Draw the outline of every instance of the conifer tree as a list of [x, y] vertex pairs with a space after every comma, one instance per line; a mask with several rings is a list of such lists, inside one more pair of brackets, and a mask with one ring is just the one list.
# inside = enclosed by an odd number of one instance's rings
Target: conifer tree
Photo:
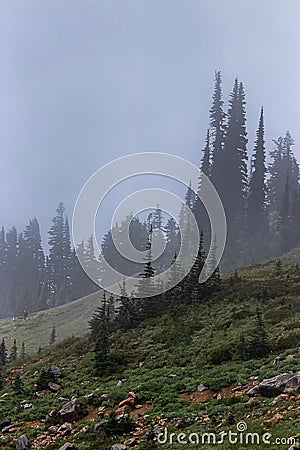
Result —
[[7, 363], [8, 358], [7, 355], [7, 351], [5, 341], [3, 337], [0, 346], [0, 366], [5, 366]]
[[251, 339], [249, 343], [249, 356], [253, 358], [261, 358], [267, 355], [270, 350], [270, 346], [267, 335], [265, 324], [263, 320], [262, 314], [259, 308], [256, 308], [256, 314], [255, 325], [253, 330], [251, 334]]
[[291, 236], [291, 221], [290, 210], [291, 212], [290, 203], [290, 192], [289, 177], [287, 177], [283, 195], [282, 202], [277, 223], [277, 228], [278, 232], [277, 237], [278, 246], [277, 253], [282, 254], [286, 252], [291, 249], [291, 244], [290, 240]]
[[273, 140], [276, 148], [270, 153], [272, 160], [269, 166], [268, 195], [268, 201], [271, 225], [275, 225], [282, 207], [287, 177], [289, 180], [289, 201], [292, 201], [299, 185], [299, 167], [291, 147], [295, 144], [290, 134], [287, 130], [285, 137], [280, 136], [277, 140]]
[[225, 122], [225, 114], [223, 110], [222, 89], [221, 85], [222, 81], [221, 72], [217, 71], [215, 74], [215, 85], [213, 97], [213, 103], [210, 112], [210, 127], [212, 139], [212, 157], [211, 180], [219, 193], [221, 192], [224, 181], [224, 173], [223, 169], [224, 163], [224, 156], [223, 152], [224, 148]]
[[54, 305], [62, 304], [67, 300], [71, 290], [71, 279], [72, 269], [71, 265], [72, 259], [70, 240], [70, 235], [68, 221], [64, 216], [65, 208], [62, 202], [60, 202], [56, 211], [56, 215], [52, 220], [52, 225], [48, 233], [49, 235], [49, 254], [47, 272], [48, 272], [50, 293], [54, 296]]
[[199, 283], [199, 277], [205, 262], [204, 242], [203, 231], [200, 234], [200, 239], [198, 252], [192, 267], [190, 271], [183, 281], [183, 300], [186, 304], [190, 304], [192, 297], [192, 292], [193, 294], [194, 301], [197, 295], [199, 301], [204, 291], [205, 287]]
[[15, 362], [17, 359], [17, 353], [18, 355], [17, 346], [16, 339], [14, 339], [13, 345], [10, 356], [10, 360], [11, 362]]
[[22, 343], [20, 357], [21, 359], [25, 359], [26, 357], [26, 347], [24, 341]]
[[96, 310], [89, 323], [91, 331], [91, 337], [94, 343], [94, 352], [95, 354], [94, 359], [95, 367], [98, 373], [101, 374], [108, 368], [111, 362], [110, 355], [110, 346], [109, 341], [110, 329], [110, 325], [108, 319], [108, 306], [106, 298], [106, 294], [103, 290], [103, 298], [101, 306]]
[[249, 185], [249, 193], [247, 201], [247, 230], [249, 238], [254, 238], [262, 235], [261, 230], [266, 231], [268, 220], [266, 210], [266, 195], [267, 191], [266, 184], [266, 176], [267, 172], [266, 163], [264, 133], [264, 121], [263, 108], [261, 108], [258, 130], [257, 131], [252, 160], [252, 167]]
[[53, 326], [51, 332], [49, 341], [49, 345], [53, 345], [55, 343], [56, 339], [56, 328], [57, 327]]
[[228, 122], [225, 140], [225, 149], [224, 153], [226, 160], [223, 169], [227, 174], [227, 181], [224, 185], [224, 190], [221, 194], [227, 215], [227, 220], [231, 223], [240, 218], [244, 210], [244, 205], [247, 188], [247, 152], [246, 148], [247, 142], [247, 134], [245, 125], [246, 121], [245, 112], [245, 95], [243, 90], [243, 86], [236, 78], [229, 103], [228, 116]]
[[210, 177], [211, 173], [211, 157], [210, 138], [210, 133], [209, 129], [207, 130], [205, 146], [203, 150], [203, 155], [201, 161], [201, 172], [202, 172], [208, 177]]
[[155, 317], [158, 313], [158, 308], [162, 306], [160, 302], [158, 305], [158, 298], [152, 294], [155, 292], [156, 287], [152, 279], [154, 277], [155, 271], [152, 264], [152, 253], [151, 249], [152, 245], [152, 235], [153, 231], [151, 226], [149, 231], [149, 235], [147, 245], [147, 250], [143, 272], [140, 275], [141, 279], [137, 286], [137, 297], [141, 299], [139, 303], [141, 303], [141, 311], [143, 318]]

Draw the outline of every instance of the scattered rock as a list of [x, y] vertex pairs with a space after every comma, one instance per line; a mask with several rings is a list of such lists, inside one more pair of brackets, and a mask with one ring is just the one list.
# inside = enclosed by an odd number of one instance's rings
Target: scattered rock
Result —
[[120, 402], [117, 408], [122, 408], [122, 407], [127, 405], [133, 407], [135, 405], [137, 398], [137, 394], [133, 392], [129, 392], [126, 398]]
[[72, 429], [72, 425], [69, 423], [67, 422], [65, 423], [58, 428], [57, 432], [62, 434], [64, 436], [69, 435], [71, 433]]
[[13, 427], [13, 425], [8, 425], [2, 428], [2, 433], [4, 434], [10, 432]]
[[87, 403], [88, 405], [89, 403], [89, 405], [93, 403], [94, 395], [93, 393], [89, 394], [88, 394], [84, 396], [84, 398]]
[[168, 378], [172, 379], [177, 377], [177, 374], [170, 374], [169, 373]]
[[135, 438], [131, 438], [129, 439], [124, 442], [125, 448], [127, 447], [125, 446], [134, 446], [138, 444], [138, 440]]
[[81, 409], [80, 403], [78, 399], [74, 398], [69, 402], [63, 406], [63, 407], [58, 413], [58, 417], [59, 419], [62, 423], [67, 422], [72, 422], [78, 419]]
[[48, 385], [51, 391], [58, 392], [58, 390], [59, 390], [61, 386], [58, 384], [51, 382], [49, 382]]
[[20, 378], [22, 378], [30, 375], [30, 373], [31, 372], [27, 371], [21, 375]]
[[251, 388], [251, 389], [247, 391], [247, 395], [249, 395], [250, 396], [259, 394], [259, 389], [258, 385], [255, 386]]
[[124, 416], [129, 414], [131, 410], [130, 406], [126, 405], [125, 405], [121, 407], [116, 409], [115, 414], [116, 412], [116, 418], [117, 420]]
[[65, 443], [62, 447], [61, 446], [59, 450], [64, 450], [73, 449], [75, 448], [73, 443], [70, 443], [69, 442]]
[[295, 354], [290, 354], [286, 356], [286, 359], [291, 360], [295, 358]]
[[96, 423], [94, 427], [94, 434], [96, 439], [101, 440], [106, 440], [107, 438], [107, 436], [105, 432], [101, 423]]
[[15, 441], [16, 447], [17, 450], [23, 450], [29, 448], [30, 448], [30, 443], [26, 435], [22, 435]]
[[197, 387], [197, 391], [202, 392], [206, 390], [208, 390], [208, 388], [202, 384], [201, 384]]
[[280, 394], [280, 395], [276, 397], [273, 401], [269, 403], [269, 406], [273, 406], [280, 402], [288, 399], [288, 395], [286, 394]]
[[45, 389], [45, 390], [35, 392], [35, 396], [38, 397], [43, 397], [48, 395], [52, 393], [51, 392], [49, 389]]
[[272, 418], [264, 421], [264, 423], [278, 423], [282, 418], [283, 420], [283, 415], [282, 415], [278, 413]]
[[268, 397], [277, 396], [283, 393], [287, 393], [300, 388], [300, 371], [295, 373], [284, 373], [268, 379], [263, 380], [256, 386], [255, 392], [253, 392], [254, 388], [250, 389], [247, 394], [250, 395], [254, 395], [254, 393], [258, 393], [263, 396]]
[[127, 449], [126, 445], [122, 444], [113, 444], [110, 448], [110, 450], [125, 450]]
[[106, 399], [110, 398], [109, 397], [109, 395], [105, 393], [101, 395], [101, 398]]
[[10, 425], [11, 423], [10, 419], [9, 418], [5, 418], [1, 420], [0, 423], [0, 430], [4, 430], [2, 429]]
[[60, 377], [62, 376], [62, 372], [61, 371], [58, 367], [53, 365], [50, 369], [51, 371], [55, 377]]
[[20, 405], [23, 409], [29, 409], [33, 408], [34, 405], [31, 403], [24, 403]]
[[58, 427], [56, 426], [50, 426], [48, 429], [48, 431], [50, 435], [54, 435], [57, 434], [58, 430]]

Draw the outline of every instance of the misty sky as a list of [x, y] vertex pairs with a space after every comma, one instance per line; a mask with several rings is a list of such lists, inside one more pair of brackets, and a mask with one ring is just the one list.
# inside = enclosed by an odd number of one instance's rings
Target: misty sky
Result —
[[300, 0], [42, 0], [2, 0], [0, 4], [0, 128], [1, 172], [0, 224], [8, 228], [15, 224], [20, 232], [31, 217], [38, 216], [45, 237], [59, 200], [64, 202], [71, 217], [75, 200], [83, 184], [96, 169], [115, 158], [134, 152], [161, 151], [183, 156], [199, 166], [207, 126], [215, 70], [222, 70], [224, 99], [226, 103], [236, 75], [244, 83], [247, 96], [247, 109], [249, 145], [251, 151], [261, 105], [265, 108], [267, 148], [272, 148], [272, 140], [289, 129], [297, 143], [293, 149], [300, 159], [300, 138], [299, 121], [300, 105], [299, 84]]

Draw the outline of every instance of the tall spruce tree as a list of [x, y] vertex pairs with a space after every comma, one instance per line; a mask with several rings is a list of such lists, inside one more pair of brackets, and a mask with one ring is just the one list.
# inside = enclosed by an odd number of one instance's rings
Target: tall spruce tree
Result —
[[247, 253], [245, 259], [252, 262], [263, 258], [268, 252], [269, 231], [268, 220], [268, 215], [266, 205], [266, 199], [267, 191], [266, 180], [267, 172], [264, 133], [264, 112], [262, 107], [259, 122], [256, 134], [256, 139], [251, 164], [251, 172], [249, 184], [249, 192], [247, 200], [246, 215], [246, 220], [245, 249]]
[[72, 269], [71, 265], [72, 257], [71, 253], [70, 236], [68, 222], [64, 214], [66, 209], [61, 201], [56, 209], [56, 215], [52, 220], [52, 225], [48, 233], [49, 235], [49, 252], [47, 272], [49, 277], [50, 295], [51, 293], [54, 300], [54, 305], [62, 304], [67, 300], [71, 290], [71, 275]]
[[272, 160], [269, 166], [268, 193], [268, 201], [271, 226], [275, 226], [282, 206], [283, 199], [287, 177], [289, 178], [289, 190], [290, 200], [292, 200], [296, 191], [297, 191], [299, 184], [299, 166], [292, 150], [294, 143], [290, 133], [287, 130], [285, 137], [280, 136], [277, 140], [273, 140], [276, 148], [270, 153]]
[[110, 345], [109, 341], [110, 331], [110, 326], [108, 318], [108, 307], [105, 290], [103, 293], [103, 297], [101, 305], [95, 312], [91, 319], [89, 323], [91, 332], [91, 338], [94, 344], [94, 363], [98, 374], [102, 375], [105, 370], [109, 367], [111, 363], [110, 354]]
[[224, 148], [225, 126], [225, 118], [226, 116], [223, 110], [222, 89], [222, 81], [221, 72], [217, 71], [215, 74], [215, 83], [212, 106], [210, 110], [210, 128], [212, 140], [212, 157], [211, 180], [219, 193], [221, 192], [225, 180], [223, 166], [224, 168], [224, 156], [223, 152]]
[[239, 224], [244, 211], [246, 193], [247, 191], [247, 151], [246, 147], [247, 143], [247, 134], [245, 125], [246, 121], [245, 110], [245, 96], [242, 84], [236, 78], [229, 103], [228, 116], [228, 123], [225, 141], [225, 152], [224, 150], [225, 159], [223, 169], [226, 174], [226, 182], [223, 187], [223, 191], [221, 194], [227, 216], [228, 223], [232, 224], [239, 220]]

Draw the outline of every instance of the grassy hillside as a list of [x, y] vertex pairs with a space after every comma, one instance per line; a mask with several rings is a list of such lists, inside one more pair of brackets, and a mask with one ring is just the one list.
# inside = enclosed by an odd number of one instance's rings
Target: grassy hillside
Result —
[[[292, 446], [286, 440], [297, 436], [300, 413], [300, 392], [291, 392], [276, 403], [273, 398], [247, 396], [248, 389], [261, 380], [284, 372], [300, 370], [300, 290], [299, 249], [282, 258], [283, 266], [279, 272], [275, 260], [240, 270], [237, 276], [229, 276], [224, 281], [222, 290], [203, 303], [184, 308], [175, 315], [165, 314], [160, 318], [148, 320], [131, 330], [116, 330], [112, 337], [112, 356], [115, 363], [112, 369], [99, 377], [93, 370], [93, 348], [87, 336], [67, 339], [31, 358], [6, 368], [4, 375], [5, 384], [0, 394], [0, 419], [8, 416], [14, 425], [10, 432], [0, 435], [0, 447], [7, 450], [15, 448], [14, 440], [23, 433], [30, 439], [34, 448], [58, 449], [66, 442], [73, 443], [78, 450], [110, 449], [112, 444], [125, 443], [127, 448], [150, 449], [178, 449], [183, 447], [177, 442], [161, 444], [152, 439], [159, 429], [168, 428], [168, 433], [215, 433], [220, 438], [220, 433], [236, 432], [239, 421], [245, 423], [249, 431], [260, 434], [271, 433], [271, 444], [233, 444], [224, 439], [224, 443], [217, 445], [221, 450], [246, 449], [287, 449]], [[241, 360], [241, 334], [247, 345], [253, 331], [257, 306], [261, 309], [270, 345], [270, 353], [261, 359]], [[51, 364], [60, 366], [63, 376], [56, 381], [61, 385], [58, 393], [49, 393], [41, 398], [35, 396], [36, 384], [41, 378], [42, 369], [48, 369]], [[85, 325], [80, 328], [80, 333], [87, 329], [87, 305], [82, 301], [48, 313], [57, 313], [56, 319], [65, 308], [65, 326], [68, 330], [65, 335], [72, 334], [80, 314], [85, 312]], [[59, 417], [57, 412], [75, 395], [81, 404], [79, 415], [72, 424], [72, 431], [59, 430]], [[119, 405], [131, 390], [139, 396], [130, 406]], [[43, 330], [47, 332], [47, 342], [53, 322], [42, 313], [41, 317], [45, 317]], [[194, 445], [189, 442], [184, 448], [214, 448], [207, 444]], [[270, 362], [278, 355], [282, 360], [279, 368]], [[101, 431], [97, 440], [93, 429], [96, 423]], [[39, 339], [37, 329], [32, 327], [32, 339]], [[85, 300], [95, 304], [101, 300], [96, 296]], [[196, 390], [201, 383], [209, 389], [202, 392]], [[32, 404], [31, 408], [23, 409], [21, 401]], [[93, 396], [89, 403], [84, 397], [92, 392]], [[19, 328], [19, 339], [25, 341]], [[63, 318], [57, 328], [63, 327]], [[112, 414], [113, 410], [117, 415], [116, 419]], [[17, 374], [22, 376], [20, 383]], [[78, 304], [78, 313], [74, 313]]]
[[19, 318], [15, 320], [7, 319], [0, 320], [0, 338], [5, 337], [7, 348], [11, 348], [14, 338], [20, 346], [23, 340], [26, 345], [27, 354], [37, 352], [39, 347], [45, 348], [48, 345], [51, 331], [54, 325], [56, 328], [57, 342], [61, 341], [67, 337], [73, 336], [81, 336], [87, 332], [88, 328], [88, 323], [94, 311], [99, 305], [101, 301], [102, 295], [101, 291], [95, 293], [68, 304], [48, 310], [29, 315], [27, 319]]

